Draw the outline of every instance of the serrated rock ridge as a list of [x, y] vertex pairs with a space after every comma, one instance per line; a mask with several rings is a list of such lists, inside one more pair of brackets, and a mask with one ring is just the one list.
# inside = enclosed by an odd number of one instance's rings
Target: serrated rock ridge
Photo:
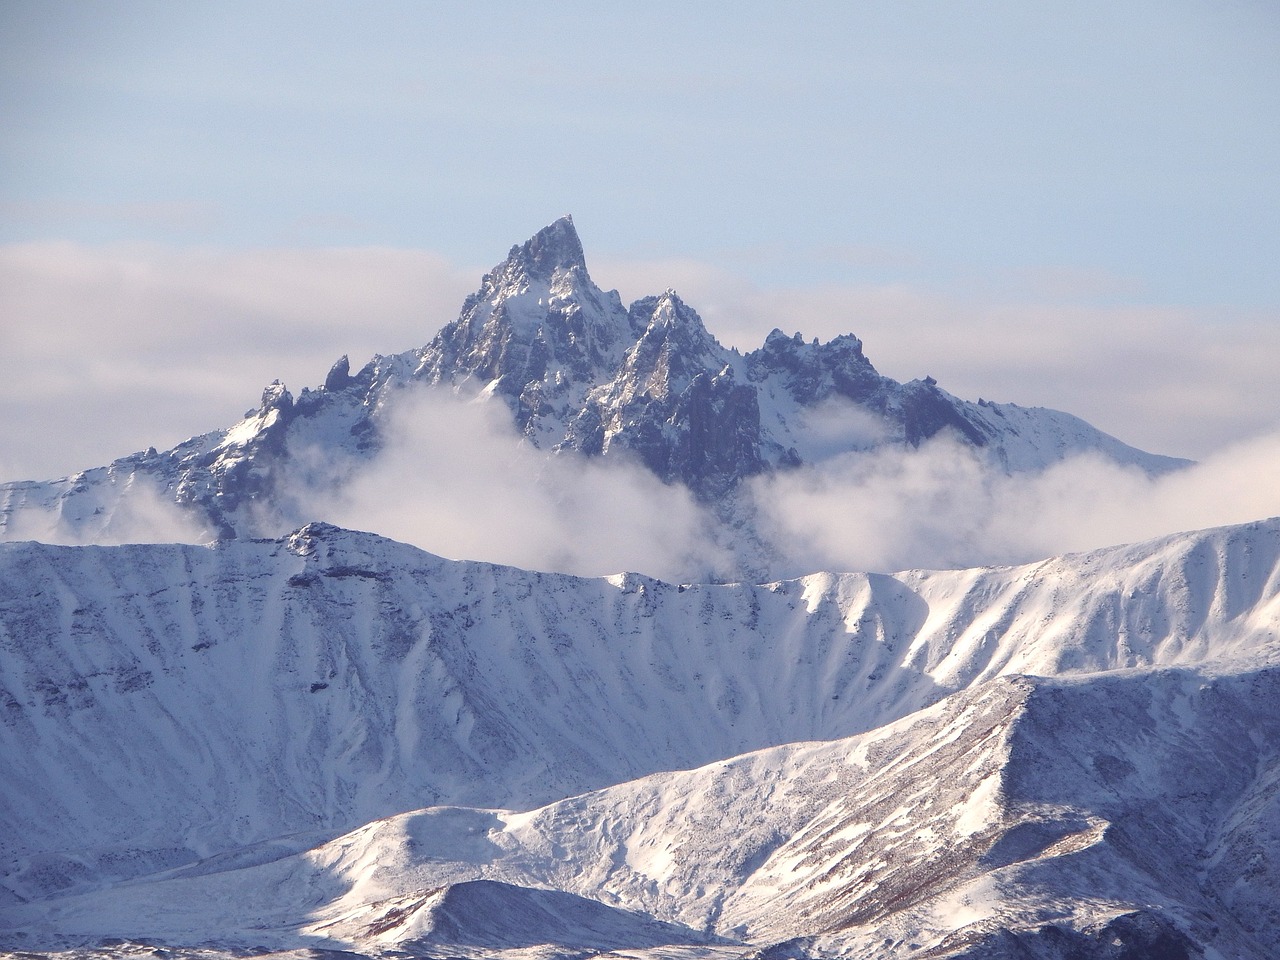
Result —
[[[864, 354], [862, 341], [848, 333], [823, 344], [773, 330], [758, 349], [743, 355], [720, 344], [697, 312], [672, 290], [624, 305], [616, 291], [604, 291], [591, 279], [573, 219], [564, 217], [543, 228], [486, 274], [459, 314], [422, 348], [374, 358], [353, 374], [348, 357], [339, 358], [316, 390], [304, 388], [296, 398], [277, 381], [240, 423], [161, 453], [147, 451], [71, 478], [51, 482], [0, 484], [0, 529], [18, 525], [27, 512], [49, 512], [86, 540], [108, 529], [118, 492], [137, 481], [188, 513], [192, 525], [217, 538], [263, 535], [297, 520], [302, 486], [334, 489], [384, 447], [386, 422], [409, 386], [494, 398], [507, 405], [518, 432], [537, 448], [640, 462], [665, 483], [684, 485], [704, 504], [728, 504], [752, 477], [895, 444], [910, 449], [948, 432], [1004, 471], [1036, 470], [1086, 450], [1154, 474], [1177, 468], [1185, 462], [1140, 452], [1059, 411], [957, 399], [928, 377], [903, 384], [881, 375]], [[835, 444], [810, 436], [811, 413], [836, 404], [874, 426]]]

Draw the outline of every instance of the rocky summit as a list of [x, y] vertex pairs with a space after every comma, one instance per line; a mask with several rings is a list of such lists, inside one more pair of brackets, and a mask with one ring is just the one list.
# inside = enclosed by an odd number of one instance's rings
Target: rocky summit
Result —
[[[0, 484], [0, 527], [14, 527], [28, 510], [50, 513], [88, 540], [110, 525], [120, 492], [141, 485], [184, 510], [205, 537], [262, 536], [312, 518], [299, 492], [337, 486], [378, 452], [385, 440], [385, 423], [413, 387], [444, 389], [465, 396], [486, 396], [504, 403], [520, 433], [538, 448], [639, 462], [664, 482], [686, 486], [703, 503], [720, 503], [753, 476], [895, 445], [913, 447], [942, 433], [958, 438], [1005, 472], [1035, 470], [1084, 451], [1155, 474], [1185, 465], [1184, 461], [1139, 451], [1064, 412], [955, 398], [929, 377], [902, 384], [877, 372], [851, 333], [824, 344], [774, 330], [759, 348], [745, 354], [719, 344], [696, 311], [671, 290], [624, 305], [616, 291], [602, 291], [589, 276], [581, 242], [570, 218], [565, 216], [511, 250], [464, 303], [460, 315], [423, 347], [371, 360], [353, 374], [348, 357], [339, 358], [317, 389], [304, 388], [296, 397], [279, 382], [269, 385], [242, 422], [160, 452], [148, 450], [62, 480]], [[819, 412], [831, 407], [858, 420], [860, 428], [834, 440], [816, 425]]]

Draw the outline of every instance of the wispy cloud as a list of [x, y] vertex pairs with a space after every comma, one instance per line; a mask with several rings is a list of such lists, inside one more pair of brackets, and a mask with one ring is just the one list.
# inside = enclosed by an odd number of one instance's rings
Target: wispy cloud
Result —
[[515, 433], [505, 406], [497, 401], [464, 401], [446, 391], [420, 389], [403, 397], [386, 426], [387, 445], [371, 465], [360, 467], [336, 489], [319, 485], [302, 499], [312, 517], [373, 531], [449, 556], [589, 575], [634, 570], [676, 581], [748, 576], [790, 577], [820, 570], [892, 570], [1016, 563], [1184, 531], [1280, 515], [1280, 432], [1226, 447], [1195, 466], [1156, 478], [1093, 455], [1078, 456], [1039, 472], [1008, 475], [956, 438], [944, 434], [916, 449], [895, 447], [839, 456], [799, 469], [757, 478], [745, 488], [754, 523], [770, 559], [762, 569], [760, 544], [695, 501], [682, 487], [663, 485], [641, 466], [536, 450]]
[[820, 569], [889, 571], [910, 568], [944, 568], [1015, 563], [1185, 531], [1280, 516], [1280, 432], [1229, 446], [1190, 468], [1155, 478], [1094, 455], [1078, 456], [1039, 472], [1008, 475], [988, 464], [976, 451], [943, 435], [916, 449], [886, 448], [869, 455], [841, 457], [820, 465], [757, 480], [753, 486], [763, 530], [780, 557], [779, 572], [791, 575]]
[[125, 479], [118, 488], [113, 482], [101, 498], [102, 511], [77, 522], [66, 516], [55, 506], [43, 507], [31, 503], [16, 512], [0, 533], [0, 540], [12, 542], [30, 540], [63, 545], [113, 545], [131, 543], [200, 543], [213, 539], [212, 532], [158, 489], [144, 481]]
[[[682, 486], [666, 486], [640, 465], [541, 452], [521, 440], [501, 402], [465, 401], [446, 391], [423, 388], [402, 395], [384, 428], [385, 447], [372, 463], [362, 467], [337, 489], [317, 489], [306, 503], [314, 517], [406, 541], [450, 558], [475, 559], [584, 575], [602, 575], [633, 570], [673, 580], [706, 579], [711, 573], [733, 567], [722, 550], [712, 545], [711, 518]], [[307, 450], [295, 451], [303, 462], [310, 461]]]
[[[336, 460], [328, 448], [292, 448], [295, 474], [287, 486], [288, 500], [267, 532], [279, 534], [314, 518], [378, 533], [442, 555], [590, 576], [634, 570], [675, 582], [733, 578], [781, 578], [819, 571], [885, 571], [1017, 563], [1183, 531], [1280, 515], [1280, 432], [1232, 445], [1190, 468], [1155, 478], [1093, 455], [1079, 456], [1039, 472], [1007, 475], [958, 439], [942, 434], [917, 449], [895, 447], [845, 455], [748, 482], [736, 520], [697, 502], [684, 487], [663, 484], [639, 464], [537, 450], [516, 433], [505, 405], [491, 398], [467, 401], [445, 389], [418, 387], [401, 394], [382, 422], [383, 449], [371, 460]], [[35, 539], [56, 543], [202, 542], [211, 534], [141, 481], [107, 493], [101, 517], [71, 523], [55, 509], [27, 511], [5, 531], [4, 539]], [[848, 426], [835, 409], [820, 411], [820, 429]]]

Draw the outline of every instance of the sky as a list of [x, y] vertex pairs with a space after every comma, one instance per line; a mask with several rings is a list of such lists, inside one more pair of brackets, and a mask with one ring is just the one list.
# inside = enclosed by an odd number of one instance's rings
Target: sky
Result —
[[931, 375], [955, 395], [1067, 409], [1138, 447], [1202, 459], [1280, 427], [1280, 225], [1280, 7], [1271, 2], [985, 3], [648, 3], [643, 10], [583, 3], [81, 2], [6, 0], [0, 6], [0, 385], [0, 479], [48, 479], [231, 424], [275, 377], [294, 389], [317, 384], [340, 354], [354, 362], [425, 344], [508, 249], [564, 213], [574, 214], [594, 280], [629, 299], [675, 287], [723, 342], [750, 350], [775, 326], [824, 339], [853, 331], [880, 371], [902, 380]]

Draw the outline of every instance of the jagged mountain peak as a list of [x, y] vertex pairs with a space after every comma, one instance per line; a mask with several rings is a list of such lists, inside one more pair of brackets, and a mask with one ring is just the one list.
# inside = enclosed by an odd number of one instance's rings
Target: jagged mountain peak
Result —
[[486, 321], [490, 315], [505, 315], [506, 320], [531, 335], [548, 319], [561, 318], [585, 311], [612, 328], [625, 313], [616, 291], [603, 292], [592, 280], [588, 272], [581, 243], [571, 218], [566, 216], [545, 227], [524, 243], [512, 247], [506, 259], [484, 276], [481, 286], [464, 304], [460, 321], [478, 317]]
[[633, 329], [642, 332], [628, 353], [620, 376], [624, 389], [636, 390], [642, 387], [637, 378], [648, 380], [658, 373], [665, 382], [669, 376], [679, 383], [677, 392], [700, 374], [714, 375], [724, 370], [731, 356], [707, 329], [701, 317], [669, 288], [663, 295], [643, 298], [634, 302], [629, 310]]
[[567, 269], [577, 266], [585, 268], [585, 259], [582, 246], [571, 215], [565, 215], [542, 229], [517, 250], [533, 271], [550, 273], [558, 269]]
[[683, 322], [694, 323], [698, 326], [705, 328], [703, 321], [696, 311], [680, 298], [674, 289], [668, 288], [662, 295], [642, 297], [631, 305], [633, 310], [639, 309], [658, 321], [668, 324]]
[[587, 271], [583, 248], [571, 216], [566, 215], [545, 227], [524, 243], [512, 247], [505, 262], [495, 271], [517, 271], [534, 280], [550, 281], [558, 273], [568, 273], [576, 269], [585, 277]]
[[579, 237], [568, 215], [547, 226], [523, 244], [512, 247], [507, 259], [485, 275], [480, 289], [468, 297], [458, 319], [444, 328], [418, 355], [422, 359], [415, 376], [428, 382], [457, 384], [470, 379], [478, 386], [493, 384], [500, 395], [521, 399], [520, 429], [537, 434], [531, 423], [546, 414], [548, 401], [563, 392], [569, 383], [592, 383], [617, 362], [633, 335], [631, 321], [616, 291], [604, 292], [589, 277]]
[[521, 339], [530, 339], [547, 318], [563, 317], [586, 310], [592, 314], [626, 316], [617, 292], [604, 293], [589, 277], [581, 243], [571, 218], [566, 216], [545, 227], [524, 243], [512, 246], [507, 258], [484, 275], [480, 288], [466, 299], [458, 321], [449, 326], [487, 324], [491, 317], [498, 317], [504, 326], [512, 327]]
[[841, 334], [824, 344], [816, 337], [811, 341], [807, 341], [800, 331], [788, 336], [781, 328], [774, 327], [765, 339], [764, 350], [801, 352], [809, 350], [846, 351], [861, 355], [863, 345], [861, 339], [852, 334]]
[[[1085, 450], [1158, 474], [1186, 463], [1142, 453], [1066, 414], [1008, 404], [970, 403], [950, 395], [929, 378], [904, 384], [878, 373], [852, 333], [823, 342], [774, 330], [759, 348], [743, 353], [724, 347], [673, 289], [624, 305], [617, 291], [602, 291], [589, 276], [575, 224], [567, 215], [542, 228], [484, 276], [479, 288], [465, 300], [459, 315], [423, 347], [373, 359], [355, 374], [347, 357], [337, 359], [318, 390], [303, 389], [295, 399], [277, 382], [266, 389], [260, 407], [227, 429], [196, 438], [164, 453], [127, 457], [96, 473], [42, 484], [0, 485], [0, 531], [17, 522], [19, 514], [54, 513], [83, 536], [106, 528], [123, 491], [136, 477], [192, 515], [197, 525], [224, 537], [261, 535], [265, 516], [291, 523], [309, 518], [289, 488], [298, 472], [328, 484], [331, 471], [300, 464], [291, 451], [308, 450], [311, 463], [342, 462], [354, 469], [382, 447], [385, 419], [401, 387], [416, 384], [490, 396], [508, 404], [516, 428], [533, 446], [594, 456], [612, 454], [639, 460], [666, 482], [682, 484], [705, 502], [715, 502], [753, 475], [891, 444], [916, 447], [944, 430], [958, 436], [1003, 470], [1035, 470]], [[818, 407], [877, 425], [847, 430], [834, 443], [809, 414]]]
[[707, 328], [701, 316], [671, 289], [660, 295], [645, 297], [633, 302], [629, 308], [633, 329], [646, 338], [656, 334], [680, 336], [693, 342], [719, 344]]

